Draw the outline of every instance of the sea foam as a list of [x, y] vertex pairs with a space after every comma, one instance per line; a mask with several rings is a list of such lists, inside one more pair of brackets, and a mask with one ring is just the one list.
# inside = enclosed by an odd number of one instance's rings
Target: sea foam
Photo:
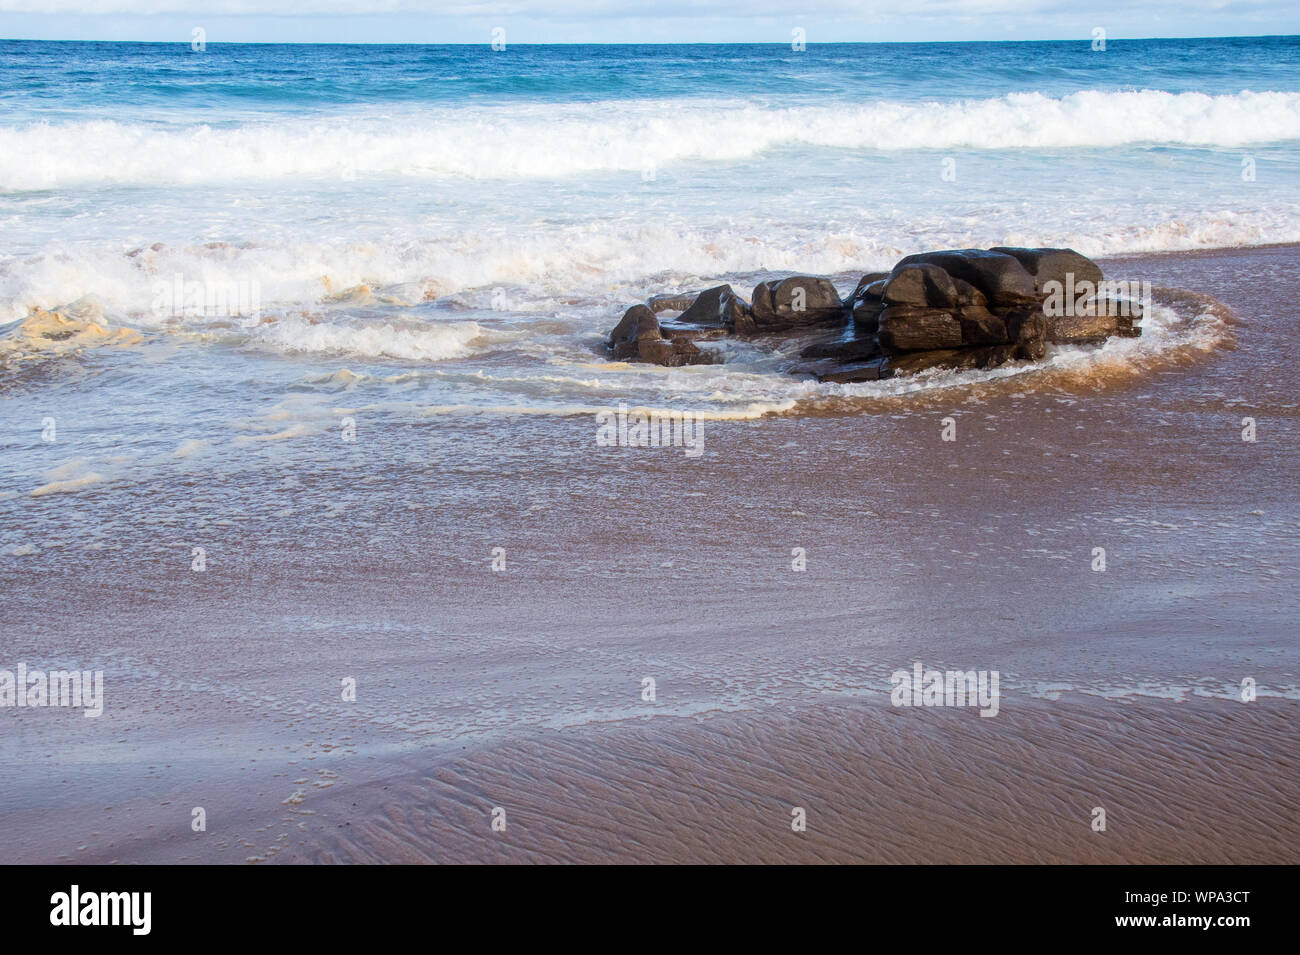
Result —
[[220, 127], [92, 120], [0, 127], [0, 193], [102, 183], [183, 184], [310, 177], [386, 177], [512, 179], [556, 178], [688, 161], [736, 161], [794, 145], [880, 151], [958, 148], [984, 150], [1094, 148], [1144, 143], [1225, 147], [1300, 139], [1300, 92], [1269, 91], [1214, 95], [1187, 92], [1083, 90], [1056, 98], [1035, 92], [980, 99], [910, 103], [894, 101], [765, 107], [742, 101], [685, 99], [443, 107], [372, 120], [361, 115], [283, 118]]

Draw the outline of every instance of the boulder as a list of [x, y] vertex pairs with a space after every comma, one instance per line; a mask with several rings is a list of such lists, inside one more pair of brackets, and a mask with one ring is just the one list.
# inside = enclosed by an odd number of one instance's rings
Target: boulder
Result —
[[718, 327], [730, 329], [744, 328], [749, 322], [750, 306], [734, 293], [730, 285], [722, 285], [700, 292], [675, 321], [682, 325], [696, 325], [706, 327]]
[[901, 260], [895, 268], [896, 273], [907, 266], [929, 264], [940, 266], [954, 279], [960, 279], [972, 285], [984, 295], [991, 306], [1004, 307], [1035, 302], [1041, 298], [1037, 291], [1033, 277], [1015, 257], [1004, 253], [975, 249], [937, 251], [910, 255]]
[[897, 268], [890, 276], [884, 286], [881, 295], [886, 304], [938, 308], [952, 308], [958, 306], [958, 290], [953, 280], [943, 268], [932, 264], [920, 264]]
[[685, 365], [714, 363], [715, 358], [711, 353], [703, 351], [687, 337], [666, 337], [661, 330], [656, 314], [646, 305], [636, 305], [629, 309], [610, 334], [607, 344], [615, 360], [626, 361], [638, 360], [673, 367]]
[[1041, 248], [995, 247], [989, 251], [1009, 255], [1017, 259], [1035, 281], [1035, 288], [1043, 294], [1045, 284], [1050, 281], [1058, 282], [1065, 286], [1069, 274], [1073, 274], [1073, 285], [1085, 280], [1095, 284], [1103, 280], [1102, 270], [1093, 261], [1071, 249]]
[[751, 312], [755, 331], [762, 332], [798, 327], [841, 324], [847, 321], [847, 310], [833, 284], [826, 279], [806, 276], [794, 276], [786, 279], [763, 282], [755, 288]]
[[[864, 274], [857, 284], [854, 291], [849, 298], [850, 303], [857, 301], [864, 293], [867, 288], [881, 282], [889, 277], [890, 272], [872, 272]], [[877, 292], [876, 297], [880, 297]]]
[[627, 360], [637, 358], [640, 340], [661, 340], [663, 337], [656, 314], [646, 305], [636, 305], [629, 308], [610, 334], [607, 343], [615, 360]]
[[687, 339], [679, 339], [640, 340], [638, 352], [641, 360], [669, 367], [677, 367], [686, 365], [714, 363], [715, 359], [713, 355], [700, 349], [695, 343]]
[[876, 334], [879, 315], [885, 306], [882, 295], [886, 282], [885, 278], [876, 279], [869, 283], [865, 280], [877, 273], [871, 273], [859, 284], [849, 302], [853, 323], [860, 334]]
[[879, 318], [879, 340], [884, 351], [919, 351], [960, 347], [963, 343], [962, 327], [954, 315], [943, 310], [902, 306], [889, 306], [882, 311]]
[[[1052, 343], [1082, 344], [1141, 334], [1142, 306], [1127, 299], [1139, 294], [1110, 288], [1095, 263], [1071, 249], [1001, 247], [989, 250], [965, 249], [935, 251], [906, 257], [889, 273], [865, 273], [845, 301], [826, 278], [799, 276], [762, 282], [755, 288], [751, 307], [726, 284], [695, 293], [656, 294], [647, 305], [630, 308], [610, 335], [608, 345], [615, 358], [672, 366], [720, 361], [720, 353], [699, 348], [699, 341], [727, 336], [784, 333], [774, 354], [784, 357], [799, 348], [800, 360], [789, 370], [833, 382], [871, 381], [933, 369], [984, 369], [1013, 360], [1041, 361]], [[1059, 281], [1067, 294], [1045, 294], [1044, 287]], [[670, 310], [681, 314], [660, 323], [656, 313]]]

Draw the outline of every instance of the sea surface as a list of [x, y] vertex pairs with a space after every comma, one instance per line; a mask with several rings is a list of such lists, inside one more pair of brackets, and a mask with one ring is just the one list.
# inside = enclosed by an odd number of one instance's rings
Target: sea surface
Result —
[[[805, 411], [828, 399], [905, 390], [916, 384], [824, 385], [786, 375], [792, 354], [728, 344], [726, 366], [672, 371], [605, 364], [598, 345], [625, 308], [651, 294], [731, 281], [746, 295], [758, 279], [795, 271], [831, 275], [848, 291], [861, 274], [923, 249], [1004, 244], [1070, 246], [1090, 256], [1300, 242], [1300, 37], [1187, 40], [1010, 43], [636, 46], [486, 46], [208, 45], [0, 41], [0, 322], [16, 323], [38, 307], [144, 333], [130, 357], [96, 359], [93, 386], [76, 386], [76, 411], [110, 413], [155, 390], [186, 430], [135, 414], [120, 420], [116, 451], [128, 457], [220, 427], [213, 416], [249, 421], [267, 396], [349, 387], [379, 407], [584, 414], [622, 399], [728, 417]], [[49, 451], [5, 432], [6, 481], [16, 493], [34, 490]], [[1122, 357], [1192, 342], [1187, 324], [1166, 313], [1149, 323], [1146, 342], [1110, 345]], [[43, 417], [51, 383], [40, 376], [6, 395], [6, 415]], [[286, 429], [293, 435], [318, 426], [305, 418]], [[1055, 362], [1081, 359], [1060, 349]]]

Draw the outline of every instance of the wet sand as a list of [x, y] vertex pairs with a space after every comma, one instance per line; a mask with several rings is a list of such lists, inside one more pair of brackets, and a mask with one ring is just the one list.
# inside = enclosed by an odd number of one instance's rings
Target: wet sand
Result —
[[[1300, 310], [1294, 247], [1105, 261], [1106, 274], [1214, 296], [1240, 319], [1221, 348], [1092, 380], [1025, 380], [750, 422], [709, 422], [706, 455], [596, 447], [588, 419], [462, 417], [374, 429], [346, 457], [331, 449], [294, 473], [249, 469], [239, 482], [166, 482], [0, 504], [9, 527], [68, 543], [0, 564], [5, 657], [104, 667], [108, 706], [100, 720], [54, 710], [5, 712], [4, 759], [15, 770], [0, 796], [0, 861], [864, 861], [1295, 862], [1300, 805], [1295, 728], [1300, 684], [1295, 595], [1300, 377], [1292, 360]], [[1001, 714], [888, 707], [889, 674], [920, 659], [927, 666], [1001, 671]], [[210, 556], [205, 574], [189, 572], [190, 547], [200, 540]], [[808, 832], [790, 832], [790, 807], [808, 808]], [[1245, 677], [1261, 688], [1255, 704], [1236, 700]], [[1092, 807], [1107, 808], [1108, 832], [1090, 831]], [[339, 700], [340, 679], [357, 679], [357, 702]], [[1241, 441], [1242, 417], [1257, 418], [1258, 441]], [[959, 440], [942, 443], [940, 419], [952, 415]], [[492, 833], [487, 813], [505, 808], [507, 831]], [[206, 808], [207, 832], [190, 831], [194, 806]], [[641, 701], [642, 677], [657, 679], [657, 701]], [[489, 569], [496, 546], [507, 549], [505, 573]], [[807, 550], [807, 571], [791, 570], [793, 547]], [[1107, 548], [1106, 572], [1090, 569], [1096, 546]]]

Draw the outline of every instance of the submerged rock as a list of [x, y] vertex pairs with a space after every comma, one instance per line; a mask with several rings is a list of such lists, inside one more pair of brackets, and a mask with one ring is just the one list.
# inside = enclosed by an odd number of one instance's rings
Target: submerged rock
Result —
[[636, 305], [629, 309], [610, 334], [607, 344], [615, 360], [627, 361], [636, 360], [672, 367], [693, 364], [708, 364], [715, 360], [712, 355], [702, 350], [687, 337], [672, 337], [664, 334], [660, 327], [657, 316], [647, 305]]
[[744, 331], [749, 325], [750, 305], [734, 293], [731, 285], [723, 285], [700, 292], [675, 321], [684, 326], [713, 327]]

